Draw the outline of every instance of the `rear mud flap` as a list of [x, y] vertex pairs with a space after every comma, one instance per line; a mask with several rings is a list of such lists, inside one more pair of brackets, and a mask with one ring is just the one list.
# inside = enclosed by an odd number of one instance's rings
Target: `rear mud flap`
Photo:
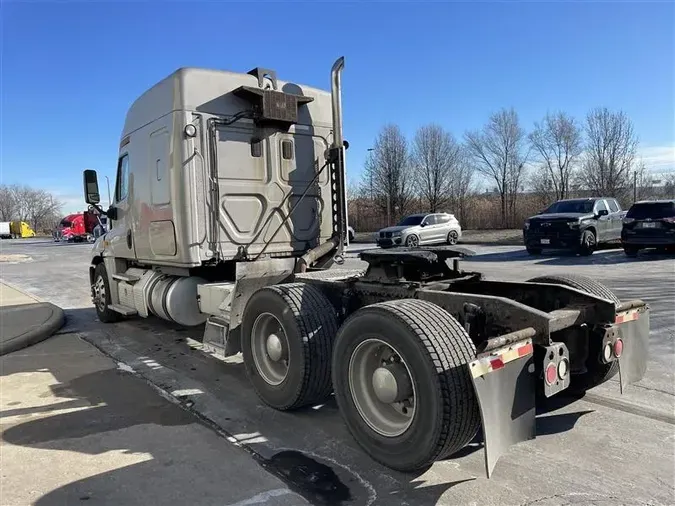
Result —
[[619, 364], [619, 376], [621, 393], [623, 394], [624, 389], [630, 384], [640, 381], [646, 373], [649, 350], [650, 312], [648, 308], [635, 313], [636, 318], [629, 321], [625, 321], [619, 325], [620, 336], [623, 341], [623, 351], [618, 360]]
[[469, 364], [471, 375], [481, 414], [484, 443], [486, 474], [490, 477], [499, 458], [514, 444], [536, 438], [536, 428], [535, 389], [536, 384], [535, 369], [531, 344], [529, 344], [529, 354], [507, 362], [497, 359], [499, 369], [485, 368], [486, 358], [476, 360]]

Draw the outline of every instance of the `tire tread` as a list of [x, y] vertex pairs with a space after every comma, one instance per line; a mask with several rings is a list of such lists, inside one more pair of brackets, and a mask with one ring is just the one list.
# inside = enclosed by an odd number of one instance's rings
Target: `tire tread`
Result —
[[375, 304], [367, 307], [377, 310], [384, 311], [405, 324], [416, 336], [436, 370], [436, 376], [443, 400], [443, 422], [437, 425], [439, 432], [433, 435], [436, 445], [434, 450], [424, 462], [420, 462], [416, 467], [422, 467], [444, 458], [459, 450], [471, 441], [480, 426], [480, 417], [477, 401], [466, 364], [475, 358], [475, 347], [464, 329], [450, 314], [440, 307], [430, 302], [416, 299], [403, 299]]
[[287, 410], [295, 409], [324, 400], [332, 393], [331, 370], [331, 361], [332, 343], [337, 331], [338, 323], [335, 309], [328, 299], [316, 286], [305, 283], [289, 283], [263, 288], [275, 293], [284, 300], [293, 314], [302, 338], [303, 354], [305, 360], [303, 381], [298, 387], [294, 401], [278, 409]]

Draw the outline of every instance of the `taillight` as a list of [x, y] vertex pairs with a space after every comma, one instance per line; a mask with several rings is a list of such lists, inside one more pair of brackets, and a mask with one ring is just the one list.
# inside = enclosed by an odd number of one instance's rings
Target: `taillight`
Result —
[[613, 348], [612, 350], [612, 345], [609, 343], [607, 343], [604, 348], [603, 351], [603, 357], [605, 361], [605, 362], [609, 362], [612, 358]]
[[666, 218], [662, 218], [662, 221], [672, 224], [675, 224], [675, 217], [664, 217]]
[[548, 384], [551, 385], [555, 383], [557, 379], [557, 369], [555, 363], [551, 363], [547, 366], [545, 374], [545, 379]]
[[614, 344], [614, 353], [615, 357], [619, 358], [621, 356], [623, 349], [623, 343], [622, 339], [617, 339]]
[[569, 364], [567, 360], [563, 358], [564, 359], [561, 359], [558, 365], [557, 370], [558, 377], [562, 380], [563, 380], [567, 377], [569, 370]]
[[623, 218], [623, 223], [625, 224], [629, 224], [634, 222], [636, 220], [632, 218]]

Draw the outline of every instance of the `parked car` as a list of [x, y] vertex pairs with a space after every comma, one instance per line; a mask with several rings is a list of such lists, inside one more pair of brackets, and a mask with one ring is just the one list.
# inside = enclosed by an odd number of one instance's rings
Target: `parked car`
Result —
[[621, 240], [624, 251], [627, 256], [636, 256], [640, 249], [650, 248], [669, 249], [675, 249], [675, 200], [660, 200], [656, 201], [645, 201], [637, 202], [630, 207], [623, 221]]
[[537, 215], [529, 218], [524, 222], [523, 235], [524, 243], [528, 253], [532, 255], [539, 254], [546, 248], [566, 249], [578, 252], [583, 255], [591, 255], [598, 245], [621, 240], [622, 220], [626, 213], [614, 198], [595, 197], [589, 198], [559, 200]]
[[461, 237], [462, 232], [460, 224], [453, 214], [445, 213], [421, 213], [410, 215], [404, 218], [395, 226], [384, 228], [377, 232], [376, 239], [378, 246], [384, 248], [404, 245], [408, 247], [416, 247], [423, 245], [446, 243], [455, 245]]

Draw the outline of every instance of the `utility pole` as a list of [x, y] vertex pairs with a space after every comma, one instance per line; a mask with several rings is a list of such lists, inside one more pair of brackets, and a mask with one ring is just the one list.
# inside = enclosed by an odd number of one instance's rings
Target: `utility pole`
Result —
[[[369, 179], [370, 179], [370, 195], [371, 205], [373, 202], [373, 174], [372, 167], [371, 167]], [[369, 158], [371, 156], [370, 153], [374, 151], [374, 148], [368, 148], [367, 150]]]
[[635, 169], [633, 175], [634, 176], [633, 189], [633, 198], [634, 204], [637, 200], [637, 172]]

